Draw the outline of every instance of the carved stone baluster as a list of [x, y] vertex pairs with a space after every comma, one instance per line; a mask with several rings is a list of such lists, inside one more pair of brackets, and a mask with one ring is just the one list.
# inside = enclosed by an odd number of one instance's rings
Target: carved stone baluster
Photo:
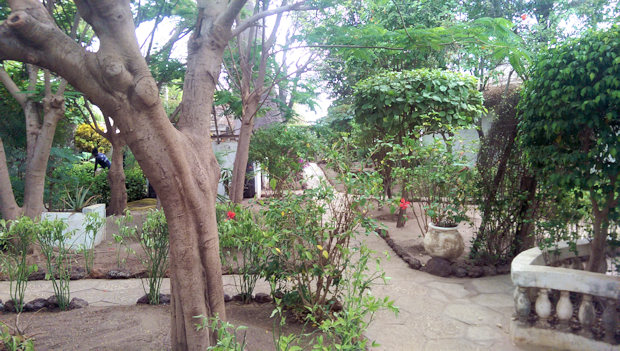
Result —
[[590, 329], [595, 318], [595, 313], [594, 306], [592, 302], [592, 296], [584, 294], [578, 313], [578, 317], [581, 324], [584, 330], [590, 331]]
[[524, 323], [527, 322], [529, 315], [531, 311], [531, 303], [527, 293], [527, 288], [523, 287], [516, 287], [514, 294], [514, 300], [516, 313], [519, 320]]
[[567, 325], [573, 313], [573, 306], [570, 300], [569, 291], [561, 291], [559, 300], [556, 306], [556, 310], [558, 318], [563, 325]]
[[546, 326], [548, 325], [545, 323], [551, 314], [551, 303], [548, 296], [548, 289], [540, 289], [538, 293], [538, 297], [535, 303], [535, 309], [536, 313], [540, 319], [541, 325]]
[[616, 301], [613, 299], [606, 299], [606, 307], [601, 317], [601, 321], [605, 332], [605, 339], [608, 343], [612, 343], [615, 338], [615, 331], [619, 324], [618, 315], [616, 309]]

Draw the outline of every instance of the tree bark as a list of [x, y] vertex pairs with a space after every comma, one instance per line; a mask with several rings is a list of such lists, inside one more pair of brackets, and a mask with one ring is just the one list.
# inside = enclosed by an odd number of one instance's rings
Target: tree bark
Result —
[[0, 213], [4, 219], [8, 219], [9, 220], [18, 218], [21, 214], [21, 209], [16, 202], [13, 192], [7, 165], [6, 156], [2, 140], [0, 137]]
[[242, 203], [246, 175], [246, 171], [249, 155], [249, 149], [254, 123], [254, 119], [253, 117], [258, 109], [259, 102], [257, 97], [244, 104], [244, 114], [240, 131], [235, 158], [231, 183], [230, 188], [230, 200], [235, 203]]
[[224, 302], [215, 207], [219, 169], [210, 141], [210, 116], [215, 88], [219, 75], [223, 51], [232, 35], [231, 28], [246, 0], [215, 1], [205, 0], [197, 1], [198, 9], [197, 21], [188, 45], [187, 68], [177, 129], [170, 122], [161, 102], [157, 86], [139, 49], [129, 3], [125, 0], [75, 0], [79, 13], [92, 27], [101, 43], [98, 52], [90, 52], [60, 31], [41, 3], [36, 0], [11, 0], [12, 14], [0, 26], [0, 60], [9, 59], [38, 64], [59, 74], [100, 108], [105, 116], [112, 118], [122, 137], [134, 154], [139, 164], [157, 192], [167, 218], [170, 235], [171, 287], [172, 293], [171, 320], [171, 343], [174, 350], [203, 350], [217, 341], [214, 332], [196, 331], [197, 316], [226, 318]]
[[110, 201], [106, 213], [108, 215], [122, 215], [127, 206], [128, 195], [125, 183], [126, 179], [123, 166], [123, 149], [125, 144], [119, 136], [111, 136], [109, 139], [112, 145], [113, 153], [111, 156], [111, 166], [108, 172], [107, 178], [110, 186]]

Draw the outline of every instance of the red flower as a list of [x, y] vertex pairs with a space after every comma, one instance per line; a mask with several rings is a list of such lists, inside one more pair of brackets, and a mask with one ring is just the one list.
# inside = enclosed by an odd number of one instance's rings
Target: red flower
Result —
[[526, 20], [527, 16], [526, 14], [522, 14], [521, 17], [522, 20]]
[[399, 207], [402, 209], [407, 209], [410, 204], [410, 202], [405, 200], [406, 199], [402, 198], [401, 197]]
[[228, 219], [234, 219], [236, 214], [234, 214], [236, 213], [232, 211], [228, 211], [227, 214]]

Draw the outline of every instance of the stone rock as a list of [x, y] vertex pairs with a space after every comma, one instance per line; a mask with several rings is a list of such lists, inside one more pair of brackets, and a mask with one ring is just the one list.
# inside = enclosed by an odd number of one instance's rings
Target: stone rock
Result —
[[450, 263], [447, 259], [439, 257], [432, 257], [427, 263], [424, 267], [424, 271], [430, 274], [442, 277], [446, 277], [451, 274], [452, 270]]
[[45, 280], [46, 270], [40, 267], [39, 267], [38, 271], [31, 273], [28, 278], [29, 281], [36, 280]]
[[84, 268], [80, 267], [75, 267], [71, 270], [70, 279], [71, 280], [77, 280], [82, 279], [86, 277], [86, 272]]
[[[162, 305], [166, 305], [170, 304], [171, 299], [171, 295], [169, 294], [164, 294], [160, 293], [159, 296], [159, 304]], [[149, 300], [147, 295], [145, 294], [137, 300], [136, 304], [149, 304]]]
[[129, 272], [117, 270], [111, 270], [107, 273], [107, 277], [110, 279], [127, 279], [131, 278], [131, 274]]
[[492, 276], [497, 275], [497, 270], [495, 266], [484, 266], [482, 267], [484, 274], [484, 276]]
[[400, 257], [403, 257], [405, 253], [401, 246], [397, 245], [396, 244], [393, 248], [394, 252]]
[[16, 312], [15, 308], [15, 304], [13, 300], [9, 300], [4, 303], [4, 310], [7, 312]]
[[160, 304], [165, 305], [169, 305], [171, 302], [171, 295], [169, 294], [160, 294]]
[[483, 276], [484, 272], [483, 268], [479, 266], [473, 266], [469, 269], [468, 273], [468, 277], [475, 278], [477, 278]]
[[503, 264], [505, 265], [500, 265], [496, 267], [497, 269], [497, 274], [509, 274], [511, 270], [510, 264]]
[[230, 295], [226, 294], [224, 294], [224, 302], [226, 303], [232, 301], [232, 299]]
[[260, 303], [269, 303], [273, 301], [272, 297], [268, 294], [264, 293], [257, 293], [254, 298], [255, 302]]
[[24, 311], [31, 312], [35, 312], [42, 309], [47, 308], [49, 304], [47, 300], [48, 299], [38, 298], [29, 302], [24, 305]]
[[55, 295], [51, 295], [47, 300], [49, 309], [50, 308], [51, 309], [59, 307], [58, 302], [58, 301]]
[[454, 266], [452, 270], [452, 274], [456, 277], [461, 278], [465, 277], [469, 274], [468, 273], [467, 269], [461, 266]]
[[95, 268], [91, 270], [89, 277], [92, 279], [103, 279], [107, 278], [107, 277], [106, 273], [103, 270]]
[[458, 258], [464, 252], [464, 242], [461, 235], [456, 228], [447, 228], [439, 227], [429, 224], [429, 230], [425, 235], [423, 241], [425, 251], [432, 257], [439, 257], [451, 260]]
[[405, 255], [404, 259], [407, 264], [408, 264], [410, 268], [417, 270], [419, 270], [420, 269], [422, 265], [420, 261], [416, 258], [415, 258], [410, 255]]
[[74, 297], [70, 302], [68, 306], [68, 310], [83, 308], [87, 307], [89, 305], [88, 302], [82, 299]]
[[148, 297], [146, 294], [144, 295], [138, 299], [136, 303], [139, 304], [149, 304]]

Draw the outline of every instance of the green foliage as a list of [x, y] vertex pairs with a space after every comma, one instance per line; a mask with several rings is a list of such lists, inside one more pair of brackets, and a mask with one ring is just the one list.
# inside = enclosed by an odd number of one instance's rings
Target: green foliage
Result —
[[[470, 172], [462, 151], [458, 153], [454, 151], [450, 141], [446, 141], [435, 139], [427, 144], [419, 139], [417, 135], [403, 136], [401, 144], [389, 144], [387, 148], [392, 150], [387, 153], [386, 160], [392, 163], [392, 176], [403, 185], [404, 193], [410, 195], [404, 201], [415, 201], [414, 206], [419, 206], [421, 211], [413, 211], [418, 225], [423, 233], [427, 230], [428, 218], [435, 225], [443, 227], [452, 227], [467, 219], [465, 203], [466, 204]], [[421, 216], [417, 216], [416, 212], [422, 212]]]
[[259, 216], [253, 215], [251, 211], [235, 204], [221, 205], [216, 206], [225, 210], [219, 210], [218, 223], [218, 230], [220, 238], [220, 248], [222, 264], [235, 272], [236, 285], [244, 303], [251, 302], [253, 292], [257, 281], [264, 269], [271, 252], [269, 247], [273, 247], [274, 238], [265, 231]]
[[9, 290], [10, 296], [14, 303], [16, 311], [19, 313], [23, 310], [25, 291], [28, 283], [28, 278], [31, 273], [38, 271], [37, 265], [28, 265], [26, 259], [29, 248], [35, 239], [37, 228], [37, 224], [32, 221], [29, 217], [22, 217], [14, 221], [8, 222], [4, 220], [0, 220], [0, 236], [5, 247], [0, 257], [0, 262], [2, 270], [6, 275], [10, 282]]
[[472, 127], [476, 119], [480, 117], [484, 109], [482, 105], [482, 95], [476, 88], [477, 80], [471, 76], [453, 72], [438, 70], [419, 69], [414, 71], [390, 72], [377, 75], [364, 80], [357, 84], [355, 90], [355, 119], [365, 130], [372, 130], [374, 134], [401, 135], [406, 131], [413, 130], [421, 134], [427, 134], [437, 132], [450, 132], [459, 129]]
[[[120, 269], [124, 267], [127, 258], [130, 253], [135, 253], [128, 245], [128, 240], [134, 237], [137, 230], [136, 226], [130, 226], [133, 222], [133, 217], [128, 209], [126, 210], [123, 216], [118, 217], [115, 222], [118, 227], [118, 233], [113, 233], [113, 238], [116, 245], [115, 250], [117, 254], [117, 267]], [[125, 257], [121, 258], [121, 248], [123, 247], [126, 254]]]
[[61, 199], [65, 205], [65, 209], [71, 210], [75, 212], [81, 212], [83, 208], [88, 206], [92, 204], [101, 195], [93, 195], [87, 198], [90, 187], [86, 188], [82, 187], [77, 187], [73, 196], [66, 188], [65, 193], [65, 197]]
[[[124, 218], [117, 221], [119, 225], [119, 238], [123, 239], [130, 238], [139, 242], [144, 252], [144, 256], [140, 256], [139, 259], [146, 270], [147, 277], [146, 282], [142, 281], [144, 290], [147, 295], [150, 304], [155, 305], [159, 304], [161, 285], [168, 266], [169, 234], [167, 222], [163, 211], [157, 210], [150, 210], [147, 214], [140, 233], [135, 226], [130, 227], [126, 224], [131, 223], [131, 214], [127, 210]], [[120, 247], [119, 239], [117, 249], [121, 248]], [[120, 255], [120, 250], [117, 250], [117, 255]]]
[[37, 234], [37, 239], [46, 263], [47, 272], [46, 279], [51, 280], [55, 296], [60, 309], [66, 310], [70, 302], [70, 290], [69, 286], [71, 266], [71, 260], [69, 256], [69, 247], [65, 241], [73, 233], [63, 233], [67, 226], [67, 224], [61, 220], [44, 220], [39, 223]]
[[146, 197], [146, 179], [140, 167], [125, 169], [125, 184], [127, 192], [128, 202], [135, 201], [142, 199]]
[[526, 82], [519, 108], [522, 121], [519, 127], [522, 144], [534, 169], [548, 187], [559, 189], [574, 189], [575, 198], [589, 198], [592, 204], [592, 214], [601, 223], [593, 228], [604, 236], [611, 222], [618, 221], [620, 193], [620, 108], [620, 27], [616, 25], [605, 31], [590, 31], [578, 39], [570, 40], [541, 54], [531, 72], [532, 79]]
[[249, 153], [249, 158], [259, 162], [263, 170], [268, 173], [270, 180], [270, 184], [278, 197], [285, 189], [292, 188], [295, 184], [299, 184], [302, 169], [306, 162], [314, 159], [316, 151], [316, 138], [307, 128], [296, 126], [290, 126], [282, 124], [277, 124], [266, 128], [260, 129], [254, 133], [251, 141]]
[[[110, 192], [109, 183], [107, 178], [108, 170], [104, 169], [94, 175], [92, 171], [94, 167], [93, 162], [79, 162], [60, 167], [53, 171], [51, 176], [48, 180], [48, 188], [53, 189], [89, 189], [86, 196], [98, 196], [100, 201], [107, 204], [110, 200]], [[134, 201], [142, 199], [146, 196], [146, 179], [140, 168], [125, 169], [125, 184], [127, 189], [128, 201]], [[63, 202], [66, 197], [60, 192], [56, 191], [57, 198], [52, 200], [53, 206], [57, 206]]]
[[343, 307], [341, 311], [336, 312], [329, 318], [322, 321], [317, 321], [312, 313], [310, 318], [319, 325], [319, 329], [325, 334], [328, 345], [324, 345], [323, 338], [319, 339], [313, 350], [366, 350], [372, 347], [378, 347], [379, 345], [367, 339], [364, 334], [371, 323], [375, 314], [381, 310], [387, 310], [397, 315], [399, 311], [390, 297], [380, 298], [373, 295], [369, 289], [379, 281], [386, 283], [388, 279], [382, 269], [380, 258], [375, 258], [375, 271], [371, 274], [369, 264], [372, 258], [373, 251], [363, 245], [355, 250], [360, 254], [358, 259], [351, 262], [346, 270], [341, 283], [343, 287], [342, 301]]
[[91, 271], [93, 266], [94, 255], [95, 239], [98, 232], [105, 223], [105, 218], [101, 218], [96, 212], [90, 212], [85, 214], [85, 219], [84, 224], [85, 242], [81, 246], [81, 250], [83, 254], [85, 262], [85, 269], [88, 275]]
[[[208, 347], [207, 350], [220, 351], [242, 351], [246, 349], [246, 335], [245, 331], [248, 327], [242, 326], [236, 327], [230, 323], [225, 321], [221, 321], [218, 315], [210, 319], [203, 315], [193, 317], [201, 320], [200, 323], [196, 324], [196, 328], [198, 331], [206, 329], [214, 330], [217, 336], [217, 341], [216, 345]], [[244, 331], [243, 337], [241, 341], [238, 340], [237, 334], [242, 331]]]
[[86, 152], [92, 152], [93, 148], [97, 147], [100, 153], [105, 153], [111, 151], [111, 145], [109, 141], [96, 132], [95, 127], [89, 124], [80, 124], [76, 129], [74, 137], [74, 142], [75, 146], [79, 151]]
[[0, 340], [7, 351], [34, 351], [34, 344], [33, 340], [23, 335], [19, 334], [13, 335], [10, 330], [8, 325], [0, 322]]

